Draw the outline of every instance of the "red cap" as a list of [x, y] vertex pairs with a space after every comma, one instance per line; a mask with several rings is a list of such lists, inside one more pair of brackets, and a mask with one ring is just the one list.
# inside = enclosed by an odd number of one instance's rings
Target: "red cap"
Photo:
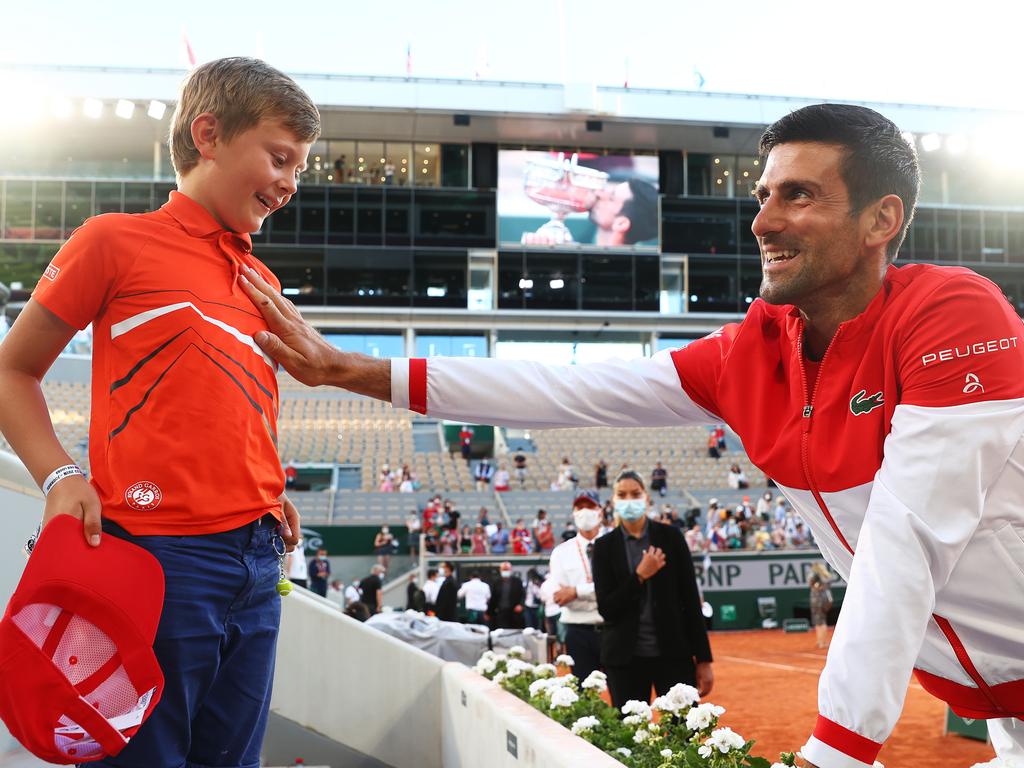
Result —
[[60, 514], [44, 527], [0, 625], [0, 717], [23, 746], [41, 759], [60, 764], [87, 762], [118, 754], [160, 700], [164, 679], [152, 649], [163, 605], [164, 579], [159, 561], [143, 548], [108, 534], [96, 549], [85, 543], [82, 521]]

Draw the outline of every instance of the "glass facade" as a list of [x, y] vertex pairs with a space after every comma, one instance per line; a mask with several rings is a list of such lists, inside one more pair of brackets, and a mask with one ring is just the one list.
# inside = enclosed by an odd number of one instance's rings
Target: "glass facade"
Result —
[[[303, 184], [288, 206], [274, 214], [253, 238], [257, 254], [279, 275], [285, 292], [295, 303], [315, 305], [607, 312], [743, 312], [757, 295], [761, 275], [758, 249], [750, 228], [758, 207], [749, 197], [662, 196], [662, 253], [583, 248], [572, 251], [518, 248], [496, 250], [495, 192], [487, 190], [379, 185]], [[0, 179], [0, 281], [29, 292], [62, 241], [89, 216], [109, 212], [143, 212], [162, 205], [173, 185], [133, 180], [30, 179]], [[1024, 211], [1017, 209], [920, 205], [900, 251], [900, 263], [963, 264], [997, 281], [1016, 307], [1024, 305], [1024, 230]], [[743, 158], [736, 156], [717, 178], [730, 168], [742, 179]]]

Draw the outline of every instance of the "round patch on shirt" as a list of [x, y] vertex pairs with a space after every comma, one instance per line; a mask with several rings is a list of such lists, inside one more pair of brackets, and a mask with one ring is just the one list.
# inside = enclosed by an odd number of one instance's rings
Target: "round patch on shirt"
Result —
[[125, 492], [125, 500], [131, 508], [141, 511], [146, 511], [154, 509], [162, 502], [162, 493], [158, 486], [153, 483], [146, 481], [140, 481], [129, 487]]

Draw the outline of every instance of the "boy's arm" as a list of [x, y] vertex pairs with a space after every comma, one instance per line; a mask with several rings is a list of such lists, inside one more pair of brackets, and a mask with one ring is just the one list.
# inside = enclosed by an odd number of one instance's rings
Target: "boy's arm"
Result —
[[[0, 346], [0, 390], [4, 395], [0, 400], [0, 430], [40, 487], [53, 469], [74, 463], [56, 437], [41, 387], [41, 380], [54, 361], [77, 331], [34, 300], [30, 300]], [[43, 520], [44, 527], [56, 514], [68, 514], [84, 521], [85, 537], [94, 546], [99, 544], [101, 530], [99, 497], [82, 475], [73, 475], [57, 482], [46, 498]]]

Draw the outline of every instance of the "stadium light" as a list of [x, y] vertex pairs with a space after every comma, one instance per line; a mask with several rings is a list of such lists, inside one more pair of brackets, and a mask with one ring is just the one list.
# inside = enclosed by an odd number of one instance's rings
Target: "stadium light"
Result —
[[161, 120], [166, 113], [167, 105], [160, 101], [156, 100], [150, 100], [146, 115], [156, 120]]
[[115, 107], [115, 113], [117, 117], [124, 119], [131, 119], [134, 114], [135, 108], [134, 102], [123, 99], [119, 99]]
[[102, 116], [103, 108], [103, 104], [100, 100], [93, 98], [87, 98], [83, 103], [83, 111], [86, 116], [93, 119], [97, 119]]
[[70, 118], [73, 112], [73, 103], [69, 98], [62, 96], [55, 96], [51, 103], [51, 110], [54, 116], [61, 120]]
[[519, 280], [519, 288], [523, 290], [533, 289], [533, 279], [523, 278]]
[[926, 152], [932, 152], [938, 150], [941, 145], [941, 139], [939, 135], [935, 133], [930, 133], [921, 137], [921, 148]]
[[564, 288], [564, 280], [560, 278], [550, 279], [549, 285], [551, 289], [558, 290]]

